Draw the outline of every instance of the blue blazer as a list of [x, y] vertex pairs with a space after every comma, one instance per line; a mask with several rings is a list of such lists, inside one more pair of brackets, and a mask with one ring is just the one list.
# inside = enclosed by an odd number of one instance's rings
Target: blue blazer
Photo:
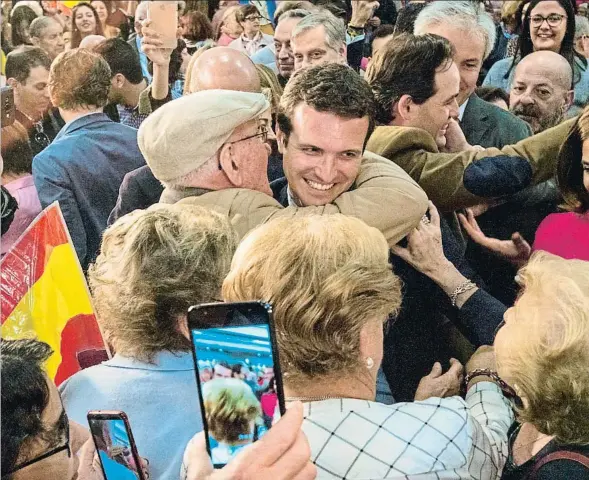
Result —
[[137, 130], [111, 121], [104, 113], [94, 113], [79, 118], [64, 126], [52, 143], [34, 158], [32, 171], [36, 187], [43, 209], [55, 201], [59, 202], [79, 259], [84, 271], [99, 251], [102, 234], [107, 224], [107, 219], [117, 200], [119, 187], [126, 173], [143, 166], [145, 162], [137, 144]]

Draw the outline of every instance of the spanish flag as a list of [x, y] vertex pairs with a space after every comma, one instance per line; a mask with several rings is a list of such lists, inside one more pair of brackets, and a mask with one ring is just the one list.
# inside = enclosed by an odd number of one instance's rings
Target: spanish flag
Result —
[[47, 343], [53, 348], [54, 353], [47, 363], [47, 372], [57, 385], [80, 370], [107, 358], [106, 349], [96, 319], [87, 285], [58, 203], [54, 202], [40, 214], [0, 262], [0, 278], [1, 334], [4, 339], [34, 338]]

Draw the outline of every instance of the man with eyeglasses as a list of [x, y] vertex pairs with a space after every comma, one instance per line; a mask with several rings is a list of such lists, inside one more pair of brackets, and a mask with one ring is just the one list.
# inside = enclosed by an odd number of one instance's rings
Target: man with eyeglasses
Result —
[[160, 202], [175, 203], [186, 197], [197, 196], [210, 191], [234, 188], [247, 188], [271, 195], [267, 173], [267, 166], [270, 148], [267, 142], [268, 130], [263, 114], [269, 107], [269, 102], [263, 94], [225, 90], [207, 90], [188, 95], [162, 106], [144, 121], [138, 132], [138, 144], [153, 174], [165, 187]]
[[[1, 462], [2, 480], [70, 480], [76, 478], [83, 480], [102, 480], [102, 474], [93, 466], [94, 448], [88, 433], [83, 427], [69, 420], [64, 410], [58, 390], [43, 369], [43, 365], [53, 353], [51, 347], [45, 343], [30, 339], [25, 340], [2, 340], [0, 345], [2, 377], [2, 414], [1, 419], [2, 441], [2, 455]], [[82, 456], [78, 459], [78, 453], [83, 444]]]
[[15, 119], [27, 129], [32, 150], [34, 155], [38, 154], [52, 142], [61, 128], [65, 123], [57, 110], [51, 108], [48, 90], [49, 69], [51, 65], [51, 60], [47, 53], [38, 47], [23, 46], [11, 52], [6, 58], [6, 72], [7, 84], [14, 89], [14, 94], [16, 113]]

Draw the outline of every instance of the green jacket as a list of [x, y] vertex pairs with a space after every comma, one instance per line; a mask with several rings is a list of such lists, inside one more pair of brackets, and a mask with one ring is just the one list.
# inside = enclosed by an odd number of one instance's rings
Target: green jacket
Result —
[[378, 127], [370, 138], [367, 146], [368, 150], [391, 160], [408, 173], [423, 189], [431, 200], [441, 211], [449, 212], [482, 203], [491, 198], [499, 198], [516, 193], [526, 187], [546, 181], [554, 176], [559, 149], [567, 137], [576, 119], [571, 119], [543, 132], [501, 149], [489, 148], [478, 151], [467, 151], [455, 153], [440, 153], [433, 137], [426, 131], [418, 128], [387, 126]]

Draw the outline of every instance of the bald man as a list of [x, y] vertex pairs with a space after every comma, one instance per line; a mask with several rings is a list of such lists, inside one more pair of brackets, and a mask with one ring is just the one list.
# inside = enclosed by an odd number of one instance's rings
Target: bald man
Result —
[[98, 45], [105, 41], [106, 41], [106, 37], [105, 37], [101, 35], [90, 35], [86, 37], [80, 42], [79, 48], [83, 48], [91, 50]]
[[529, 123], [535, 134], [559, 124], [564, 118], [574, 99], [573, 83], [573, 73], [570, 65], [564, 57], [552, 51], [539, 51], [530, 54], [523, 58], [516, 67], [510, 92], [510, 109], [516, 116]]
[[228, 47], [216, 47], [203, 52], [193, 65], [190, 74], [190, 83], [187, 90], [191, 93], [203, 90], [222, 89], [257, 93], [261, 92], [261, 88], [259, 76], [252, 60], [244, 53]]
[[[220, 89], [257, 93], [261, 92], [260, 79], [254, 64], [250, 58], [242, 52], [226, 47], [216, 47], [202, 53], [192, 66], [188, 91], [193, 94], [198, 91]], [[109, 226], [122, 216], [136, 209], [143, 209], [159, 201], [163, 188], [159, 181], [155, 178], [149, 167], [144, 166], [126, 175], [120, 188], [117, 203], [110, 215], [108, 221]], [[277, 163], [273, 155], [269, 162], [269, 173], [274, 179], [283, 176], [283, 172], [280, 161], [280, 169], [276, 168]], [[157, 40], [149, 37], [152, 30], [145, 28], [145, 41], [153, 45], [157, 45]], [[269, 111], [266, 122], [272, 120]], [[153, 85], [154, 90], [160, 86]]]

